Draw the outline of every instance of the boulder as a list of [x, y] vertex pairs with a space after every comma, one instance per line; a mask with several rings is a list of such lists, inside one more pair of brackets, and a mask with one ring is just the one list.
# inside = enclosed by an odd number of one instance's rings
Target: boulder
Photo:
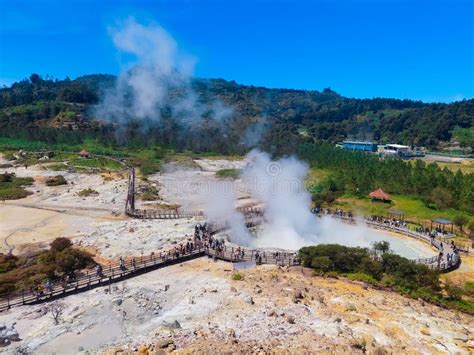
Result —
[[163, 340], [159, 340], [155, 343], [155, 347], [161, 349], [165, 349], [169, 347], [170, 345], [174, 345], [174, 344], [173, 340], [169, 339], [161, 339]]
[[273, 317], [277, 316], [276, 312], [273, 310], [272, 310], [268, 312], [268, 315], [269, 317]]
[[4, 347], [10, 345], [12, 341], [13, 342], [19, 341], [21, 340], [17, 331], [15, 328], [15, 323], [9, 328], [5, 325], [0, 325], [0, 347]]
[[120, 306], [123, 302], [124, 301], [120, 298], [116, 298], [118, 299], [114, 299], [113, 302], [115, 304], [118, 306]]
[[180, 323], [176, 320], [175, 320], [167, 326], [170, 328], [173, 329], [181, 329], [181, 327]]

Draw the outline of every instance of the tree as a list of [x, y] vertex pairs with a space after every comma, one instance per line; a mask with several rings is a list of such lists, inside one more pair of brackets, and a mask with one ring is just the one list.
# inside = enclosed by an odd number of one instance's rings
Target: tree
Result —
[[372, 247], [375, 252], [378, 253], [384, 254], [390, 251], [390, 243], [386, 241], [381, 241], [379, 242], [374, 242]]
[[59, 322], [60, 318], [64, 311], [65, 307], [66, 306], [62, 303], [58, 301], [53, 301], [47, 306], [47, 310], [51, 315], [56, 325], [60, 323]]
[[325, 273], [331, 270], [333, 266], [332, 261], [326, 256], [317, 256], [312, 258], [311, 263], [311, 267], [318, 271], [319, 271], [324, 274]]
[[59, 237], [55, 239], [50, 244], [51, 250], [56, 252], [60, 252], [72, 246], [72, 242], [67, 238], [63, 237]]
[[430, 200], [435, 206], [438, 209], [443, 209], [451, 207], [453, 207], [454, 203], [454, 200], [449, 190], [443, 187], [439, 186], [435, 188], [434, 188], [431, 193]]
[[468, 227], [470, 231], [470, 238], [473, 239], [474, 239], [474, 221], [471, 221], [468, 225]]
[[85, 268], [88, 264], [92, 264], [93, 260], [91, 256], [87, 253], [76, 249], [68, 248], [60, 252], [56, 253], [55, 258], [55, 263], [58, 269], [65, 274], [71, 273], [77, 270]]
[[41, 83], [42, 80], [40, 75], [33, 73], [32, 75], [31, 73], [30, 79], [29, 77], [31, 83], [33, 84], [37, 84]]
[[457, 215], [454, 219], [454, 221], [455, 225], [459, 227], [462, 233], [463, 231], [463, 227], [470, 221], [463, 215]]

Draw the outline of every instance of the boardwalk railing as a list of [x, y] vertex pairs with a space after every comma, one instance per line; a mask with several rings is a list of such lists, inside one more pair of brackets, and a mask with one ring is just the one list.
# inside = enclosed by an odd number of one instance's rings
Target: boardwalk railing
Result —
[[206, 250], [206, 254], [211, 257], [230, 262], [254, 262], [257, 264], [270, 264], [284, 266], [288, 266], [299, 265], [299, 261], [296, 253], [286, 252], [274, 252], [262, 251], [251, 249], [232, 247], [227, 247], [223, 250], [211, 249], [210, 248]]
[[[53, 283], [49, 289], [45, 288], [42, 292], [26, 290], [0, 295], [0, 312], [8, 309], [14, 306], [34, 304], [59, 298], [69, 295], [89, 290], [96, 287], [105, 286], [147, 272], [208, 255], [213, 258], [231, 262], [254, 261], [258, 264], [295, 265], [298, 263], [295, 253], [275, 253], [263, 252], [256, 250], [230, 247], [220, 251], [200, 245], [193, 250], [177, 256], [171, 251], [167, 252], [153, 253], [149, 255], [130, 259], [124, 260], [124, 267], [120, 267], [120, 261], [112, 262], [106, 265], [102, 265], [102, 270], [99, 275], [95, 270], [87, 270], [78, 274], [74, 280], [68, 282], [62, 281]], [[237, 256], [238, 249], [240, 252]]]
[[[372, 228], [382, 230], [399, 233], [400, 234], [426, 242], [434, 247], [439, 251], [444, 251], [440, 243], [443, 242], [446, 246], [450, 245], [444, 240], [438, 240], [430, 238], [427, 234], [425, 234], [410, 230], [406, 228], [397, 227], [381, 222], [369, 220], [361, 220]], [[415, 262], [427, 265], [431, 269], [437, 269], [443, 272], [448, 272], [457, 269], [462, 261], [459, 255], [452, 253], [452, 259], [449, 263], [444, 258], [440, 259], [439, 256], [434, 256], [430, 258], [414, 259]], [[339, 215], [328, 215], [337, 218], [349, 223], [356, 223], [355, 218]], [[469, 252], [469, 249], [465, 250], [457, 246], [458, 249], [465, 252]]]
[[107, 285], [143, 273], [200, 257], [205, 256], [205, 249], [202, 247], [176, 257], [175, 255], [165, 252], [155, 253], [145, 256], [130, 259], [125, 261], [125, 267], [121, 268], [118, 262], [113, 262], [102, 266], [102, 271], [99, 275], [95, 270], [88, 270], [78, 274], [74, 280], [69, 282], [54, 282], [51, 287], [40, 292], [27, 290], [1, 295], [0, 296], [0, 312], [8, 309], [13, 306], [31, 304], [62, 297], [67, 295], [84, 291], [97, 287]]

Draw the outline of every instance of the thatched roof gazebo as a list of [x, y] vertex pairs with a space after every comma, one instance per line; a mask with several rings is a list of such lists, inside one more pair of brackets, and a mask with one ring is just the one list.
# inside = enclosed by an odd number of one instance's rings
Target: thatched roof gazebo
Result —
[[371, 196], [372, 201], [377, 201], [390, 202], [391, 200], [391, 196], [380, 188], [379, 189], [372, 191], [369, 195], [370, 198]]

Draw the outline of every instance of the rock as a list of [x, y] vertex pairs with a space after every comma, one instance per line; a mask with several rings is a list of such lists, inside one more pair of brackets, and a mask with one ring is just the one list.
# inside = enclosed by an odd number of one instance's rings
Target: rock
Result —
[[211, 289], [207, 292], [216, 293], [218, 292], [218, 290], [214, 288], [215, 289]]
[[463, 334], [459, 334], [455, 336], [454, 339], [457, 340], [467, 343], [469, 341], [469, 337], [467, 335]]
[[235, 330], [231, 328], [229, 328], [228, 333], [229, 337], [234, 338], [236, 337]]
[[343, 320], [339, 317], [337, 317], [334, 321], [334, 322], [339, 323]]
[[160, 349], [164, 349], [169, 347], [170, 345], [174, 344], [173, 340], [169, 339], [161, 339], [163, 340], [159, 340], [155, 343], [155, 347]]
[[145, 345], [140, 345], [138, 349], [138, 353], [141, 355], [148, 355], [149, 353], [148, 347]]
[[120, 298], [116, 298], [118, 299], [114, 299], [113, 302], [115, 304], [118, 306], [120, 306], [123, 302], [124, 301]]
[[353, 303], [349, 302], [344, 306], [346, 306], [346, 310], [349, 311], [355, 311], [357, 310], [355, 305]]
[[176, 320], [175, 320], [167, 326], [170, 328], [173, 329], [181, 329], [181, 327], [180, 323]]
[[430, 332], [428, 328], [424, 327], [420, 330], [421, 334], [428, 336], [430, 336]]
[[298, 300], [300, 300], [304, 298], [302, 293], [301, 290], [295, 290], [294, 293], [294, 298]]
[[268, 316], [271, 317], [275, 317], [277, 315], [275, 311], [273, 310], [272, 310], [268, 312]]
[[292, 316], [288, 315], [286, 319], [288, 323], [293, 324], [295, 324], [295, 318]]
[[14, 342], [19, 341], [21, 340], [17, 331], [15, 328], [15, 324], [14, 322], [10, 328], [9, 327], [8, 329], [6, 325], [0, 325], [0, 347], [2, 347], [10, 345], [12, 341]]
[[246, 296], [244, 300], [246, 303], [253, 305], [254, 303], [254, 301], [252, 297], [250, 296]]
[[236, 288], [232, 286], [230, 289], [231, 292], [237, 292], [237, 289]]
[[386, 303], [385, 298], [382, 296], [377, 296], [370, 298], [368, 301], [369, 303], [377, 306], [380, 305], [385, 305]]

